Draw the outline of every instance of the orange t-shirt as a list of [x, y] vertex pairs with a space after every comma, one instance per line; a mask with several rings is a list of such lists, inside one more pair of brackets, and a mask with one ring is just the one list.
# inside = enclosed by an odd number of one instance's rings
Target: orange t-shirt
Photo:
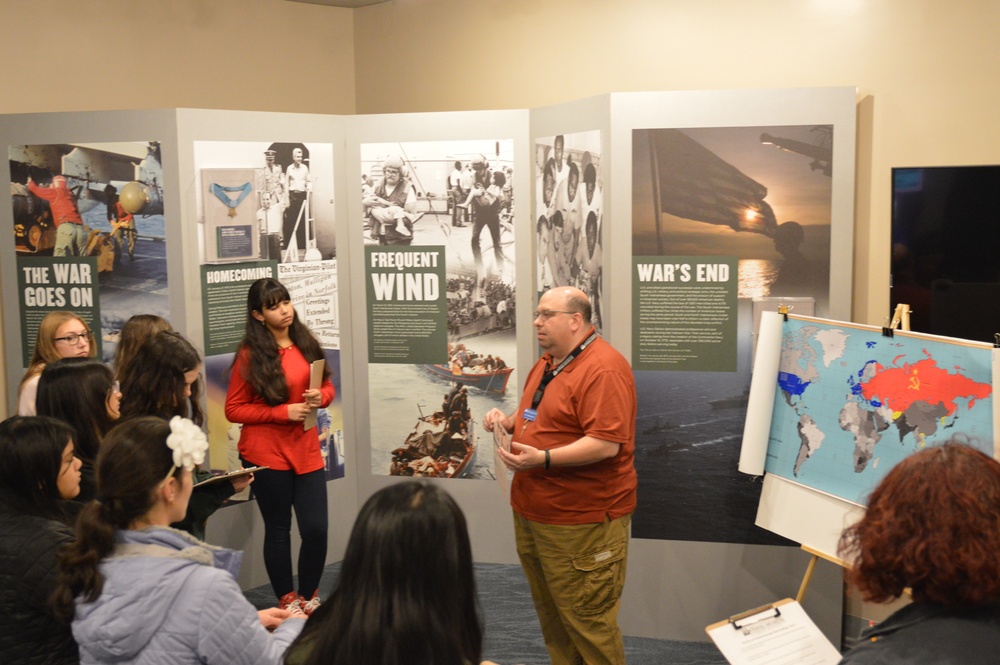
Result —
[[544, 450], [558, 448], [574, 442], [585, 435], [621, 444], [616, 456], [589, 465], [552, 467], [547, 470], [540, 467], [517, 472], [512, 482], [511, 501], [514, 510], [526, 519], [547, 524], [580, 524], [601, 522], [631, 514], [635, 509], [637, 480], [634, 465], [635, 427], [637, 404], [635, 384], [631, 368], [625, 358], [602, 338], [598, 338], [560, 372], [546, 387], [534, 421], [524, 420], [524, 410], [530, 408], [533, 396], [552, 357], [544, 354], [528, 374], [522, 399], [514, 418], [513, 440]]

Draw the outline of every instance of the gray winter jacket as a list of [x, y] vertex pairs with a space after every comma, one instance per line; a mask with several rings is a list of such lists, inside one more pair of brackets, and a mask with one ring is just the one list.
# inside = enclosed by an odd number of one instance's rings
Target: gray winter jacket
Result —
[[233, 578], [241, 560], [241, 553], [210, 546], [195, 539], [186, 533], [165, 527], [152, 527], [143, 530], [118, 532], [120, 543], [112, 556], [104, 560], [100, 567], [105, 579], [101, 596], [93, 603], [78, 603], [71, 630], [79, 646], [82, 663], [184, 664], [189, 663], [261, 664], [280, 663], [285, 650], [303, 628], [304, 620], [288, 619], [271, 634], [262, 626], [256, 610], [243, 595]]

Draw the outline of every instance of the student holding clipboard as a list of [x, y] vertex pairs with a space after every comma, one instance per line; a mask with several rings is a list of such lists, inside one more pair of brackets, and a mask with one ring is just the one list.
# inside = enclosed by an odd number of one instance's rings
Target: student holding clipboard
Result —
[[[298, 317], [285, 286], [273, 278], [256, 280], [248, 290], [246, 332], [235, 357], [224, 411], [229, 422], [242, 424], [238, 450], [245, 466], [269, 466], [255, 474], [253, 490], [265, 524], [263, 559], [280, 608], [301, 608], [309, 614], [319, 606], [318, 587], [325, 563], [328, 524], [325, 470], [315, 426], [315, 409], [327, 407], [334, 398], [334, 390], [319, 341]], [[299, 589], [294, 589], [290, 532], [293, 507], [302, 541], [298, 561]], [[314, 372], [318, 380], [311, 386]]]
[[[205, 416], [200, 404], [203, 384], [201, 356], [191, 343], [178, 332], [171, 330], [163, 330], [146, 338], [132, 359], [120, 368], [120, 385], [122, 394], [119, 408], [122, 422], [145, 416], [155, 416], [168, 420], [175, 416], [190, 418], [193, 426], [203, 427]], [[207, 519], [232, 495], [245, 489], [252, 480], [252, 476], [231, 477], [229, 483], [216, 483], [199, 487], [194, 490], [184, 518], [170, 526], [189, 532], [200, 540], [204, 540]], [[212, 476], [210, 472], [195, 469], [193, 482], [198, 483]]]

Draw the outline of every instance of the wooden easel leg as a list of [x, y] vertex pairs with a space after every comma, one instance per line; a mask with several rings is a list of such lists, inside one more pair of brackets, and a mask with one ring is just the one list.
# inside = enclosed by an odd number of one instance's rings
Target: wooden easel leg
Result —
[[813, 554], [810, 559], [805, 573], [796, 597], [796, 602], [801, 603], [803, 599], [811, 579], [818, 559], [818, 555]]

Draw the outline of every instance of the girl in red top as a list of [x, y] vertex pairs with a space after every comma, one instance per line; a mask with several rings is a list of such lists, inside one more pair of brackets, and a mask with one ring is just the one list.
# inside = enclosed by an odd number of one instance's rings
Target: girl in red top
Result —
[[[310, 613], [319, 605], [317, 592], [326, 557], [328, 516], [325, 472], [316, 429], [305, 430], [303, 424], [312, 409], [326, 407], [334, 399], [334, 388], [325, 367], [321, 389], [309, 389], [310, 363], [325, 358], [319, 342], [295, 313], [287, 288], [275, 279], [267, 278], [253, 283], [248, 291], [246, 333], [235, 358], [226, 400], [225, 413], [230, 422], [242, 424], [238, 453], [246, 466], [266, 466], [270, 468], [256, 473], [253, 489], [265, 525], [264, 552], [265, 567], [281, 608], [300, 608]], [[293, 506], [302, 542], [298, 559], [299, 590], [294, 589], [291, 556], [291, 514]]]

